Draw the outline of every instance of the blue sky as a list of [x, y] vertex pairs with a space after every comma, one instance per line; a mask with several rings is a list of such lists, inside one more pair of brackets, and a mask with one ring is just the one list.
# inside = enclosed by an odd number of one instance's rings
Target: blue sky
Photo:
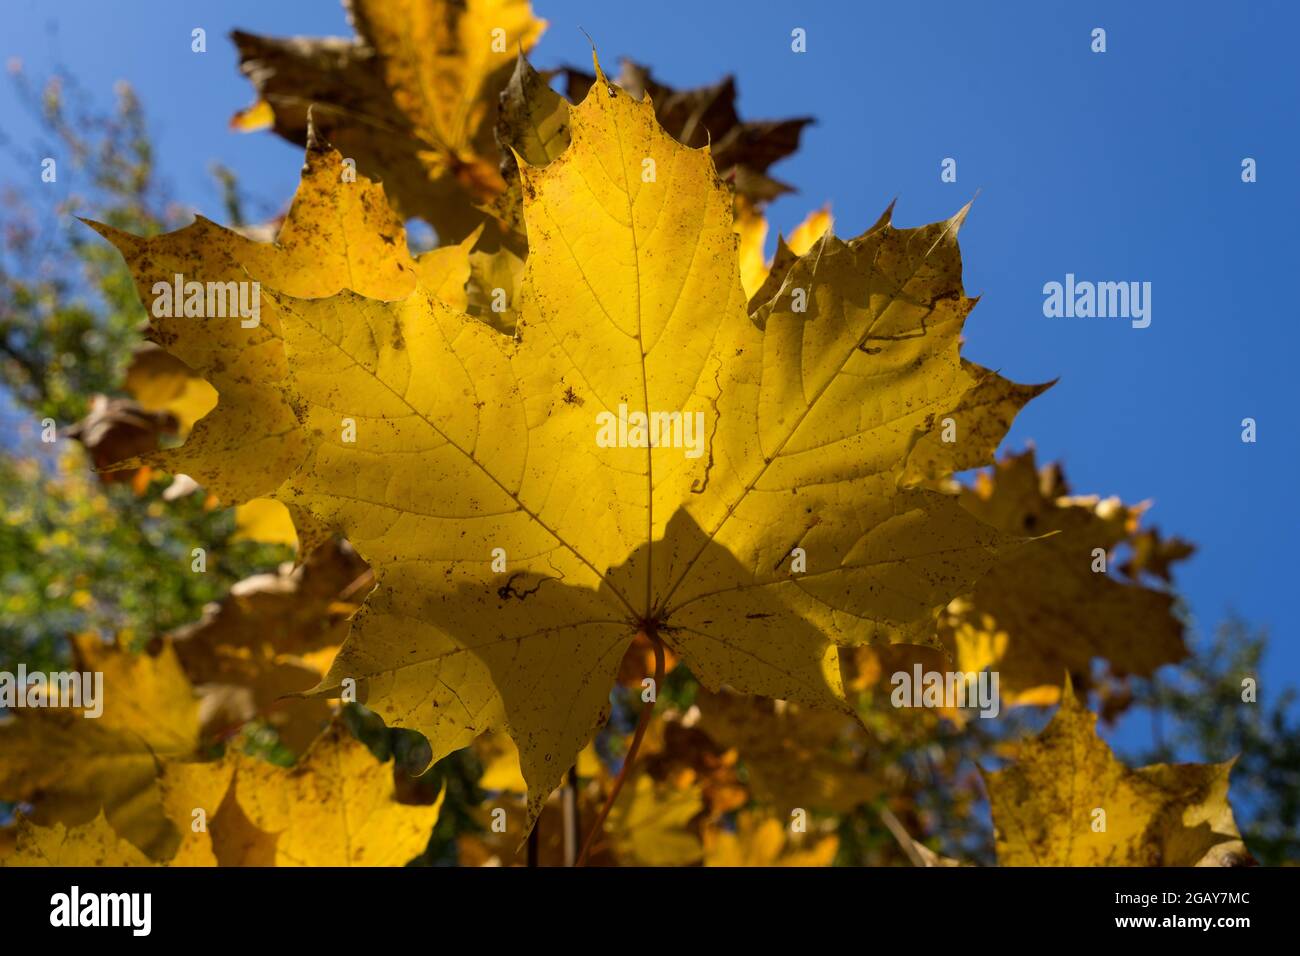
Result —
[[[859, 233], [896, 196], [899, 226], [946, 217], [980, 192], [962, 235], [967, 291], [983, 296], [967, 327], [967, 356], [1021, 381], [1061, 380], [1019, 417], [1007, 445], [1035, 442], [1043, 459], [1063, 459], [1075, 491], [1154, 501], [1148, 519], [1200, 546], [1177, 579], [1198, 624], [1208, 628], [1232, 609], [1273, 634], [1266, 681], [1299, 682], [1300, 662], [1292, 607], [1300, 498], [1289, 486], [1299, 447], [1294, 396], [1299, 300], [1289, 289], [1297, 260], [1300, 193], [1295, 181], [1300, 84], [1293, 47], [1300, 15], [1291, 3], [1006, 3], [745, 2], [634, 4], [534, 0], [550, 27], [532, 58], [538, 67], [589, 63], [588, 31], [611, 70], [624, 54], [653, 65], [658, 78], [677, 86], [708, 83], [733, 72], [746, 117], [817, 116], [798, 154], [773, 172], [800, 190], [770, 208], [774, 227], [787, 230], [814, 207], [830, 201], [842, 236]], [[217, 160], [234, 169], [251, 193], [279, 205], [295, 188], [302, 154], [269, 134], [232, 134], [226, 120], [253, 98], [225, 35], [234, 27], [276, 35], [350, 34], [341, 8], [332, 2], [8, 0], [0, 57], [19, 56], [35, 76], [61, 64], [106, 103], [117, 78], [136, 86], [158, 137], [159, 162], [175, 199], [219, 220], [223, 212], [208, 166]], [[1043, 286], [1068, 274], [1096, 281], [1151, 282], [1152, 325], [1139, 331], [1123, 320], [1043, 317]], [[0, 84], [0, 128], [17, 141], [32, 133], [7, 84]], [[209, 33], [207, 54], [190, 52], [190, 30], [200, 25]], [[791, 53], [790, 32], [797, 26], [807, 31], [807, 53]], [[1242, 444], [1240, 422], [1257, 419], [1258, 443]], [[940, 182], [940, 163], [957, 159], [957, 183]], [[1244, 157], [1258, 161], [1258, 182], [1240, 181]], [[1107, 30], [1107, 52], [1089, 50], [1094, 27]]]

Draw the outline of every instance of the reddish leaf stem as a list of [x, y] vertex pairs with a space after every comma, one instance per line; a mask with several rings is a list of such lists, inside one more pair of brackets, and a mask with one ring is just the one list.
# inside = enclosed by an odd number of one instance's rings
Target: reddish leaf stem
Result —
[[644, 703], [632, 740], [620, 770], [613, 783], [609, 793], [589, 832], [574, 866], [584, 866], [593, 844], [602, 830], [604, 822], [633, 766], [653, 712], [664, 676], [665, 662], [663, 645], [656, 634], [648, 630], [644, 633], [653, 644], [655, 655], [654, 696]]

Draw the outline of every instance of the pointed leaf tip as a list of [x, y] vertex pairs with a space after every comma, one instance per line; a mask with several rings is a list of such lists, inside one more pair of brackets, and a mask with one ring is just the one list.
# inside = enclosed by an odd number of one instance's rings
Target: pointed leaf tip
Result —
[[307, 129], [306, 148], [309, 152], [314, 151], [322, 151], [330, 147], [319, 130], [315, 117], [315, 104], [310, 104], [307, 109], [306, 116]]
[[892, 226], [894, 212], [898, 199], [894, 197], [887, 206], [870, 229], [867, 230], [867, 233], [883, 228]]
[[962, 227], [973, 204], [974, 198], [962, 207], [950, 218], [949, 223], [954, 236]]
[[596, 44], [590, 34], [580, 26], [579, 29], [587, 39], [591, 47], [593, 64], [597, 77], [597, 81], [608, 81], [601, 67], [599, 62]]

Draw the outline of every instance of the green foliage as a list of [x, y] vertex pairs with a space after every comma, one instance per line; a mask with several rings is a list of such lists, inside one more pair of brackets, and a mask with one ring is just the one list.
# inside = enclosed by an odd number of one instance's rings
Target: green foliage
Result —
[[91, 394], [117, 391], [131, 348], [139, 342], [138, 328], [144, 317], [129, 274], [118, 256], [73, 217], [90, 214], [118, 227], [150, 234], [178, 225], [156, 180], [153, 151], [141, 107], [130, 87], [120, 83], [114, 108], [102, 113], [75, 83], [62, 75], [51, 78], [39, 92], [21, 72], [16, 79], [21, 99], [40, 122], [50, 140], [14, 157], [18, 169], [39, 170], [41, 156], [61, 156], [57, 182], [40, 191], [10, 186], [0, 199], [7, 222], [0, 248], [0, 383], [39, 419], [50, 416], [62, 425], [84, 416]]
[[[167, 503], [161, 496], [167, 482], [155, 479], [140, 497], [126, 484], [101, 485], [76, 449], [56, 464], [36, 459], [0, 459], [0, 502], [7, 518], [0, 532], [0, 576], [5, 596], [0, 608], [0, 657], [5, 665], [20, 658], [29, 663], [62, 655], [64, 636], [90, 630], [138, 644], [194, 619], [204, 604], [221, 598], [235, 581], [289, 556], [288, 549], [235, 540], [233, 514], [229, 509], [205, 510], [201, 495], [189, 495]], [[206, 572], [192, 571], [192, 548], [206, 549]]]
[[[129, 86], [119, 85], [113, 109], [102, 113], [69, 79], [55, 76], [39, 91], [19, 73], [18, 91], [57, 148], [37, 152], [68, 157], [59, 170], [59, 201], [34, 206], [30, 190], [8, 189], [4, 196], [7, 225], [0, 248], [0, 379], [20, 419], [0, 464], [0, 504], [6, 519], [0, 534], [0, 667], [21, 659], [33, 667], [64, 658], [66, 635], [94, 630], [138, 644], [198, 617], [204, 604], [224, 596], [233, 582], [292, 556], [289, 549], [235, 540], [232, 511], [206, 508], [202, 494], [163, 500], [168, 480], [158, 475], [139, 495], [127, 483], [101, 484], [79, 446], [61, 435], [65, 426], [84, 415], [93, 393], [120, 394], [124, 367], [138, 344], [144, 313], [122, 259], [73, 218], [82, 214], [147, 234], [177, 226], [155, 176], [152, 146], [141, 106]], [[57, 446], [41, 445], [40, 421], [51, 416], [61, 431]], [[207, 571], [192, 572], [192, 548], [206, 549]], [[39, 169], [38, 157], [20, 157], [23, 168]], [[62, 183], [77, 183], [79, 191], [68, 193]]]

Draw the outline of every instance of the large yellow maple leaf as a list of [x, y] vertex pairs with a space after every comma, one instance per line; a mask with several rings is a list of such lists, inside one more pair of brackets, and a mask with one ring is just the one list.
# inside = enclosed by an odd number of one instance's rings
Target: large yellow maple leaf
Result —
[[[766, 175], [768, 167], [796, 151], [801, 132], [813, 119], [806, 117], [761, 123], [741, 120], [734, 106], [737, 92], [731, 76], [712, 86], [680, 92], [655, 81], [647, 68], [624, 59], [616, 84], [637, 99], [652, 103], [658, 121], [670, 135], [687, 146], [709, 146], [715, 165], [734, 190], [738, 218], [750, 226], [741, 235], [756, 239], [760, 247], [767, 228], [758, 207], [791, 189]], [[514, 153], [533, 166], [551, 161], [568, 146], [568, 102], [549, 87], [549, 78], [536, 72], [521, 53], [510, 81], [501, 94], [496, 136], [504, 151], [502, 171], [508, 190], [493, 201], [489, 209], [506, 227], [506, 241], [517, 242], [522, 229], [518, 173]], [[829, 215], [814, 217], [791, 237], [793, 250], [800, 255], [829, 225]], [[573, 69], [567, 69], [567, 94], [575, 102], [585, 97], [596, 77]], [[747, 279], [756, 269], [745, 264], [747, 249], [742, 242], [742, 277]]]
[[[508, 337], [419, 289], [401, 302], [381, 302], [347, 292], [323, 301], [268, 295], [289, 356], [288, 400], [312, 436], [310, 454], [279, 494], [350, 540], [375, 571], [377, 584], [319, 692], [362, 681], [372, 706], [391, 724], [418, 729], [431, 739], [435, 759], [490, 729], [507, 728], [518, 744], [534, 815], [602, 718], [623, 651], [638, 632], [666, 640], [706, 685], [844, 709], [836, 644], [933, 639], [934, 613], [984, 572], [1007, 537], [972, 517], [951, 497], [904, 484], [912, 470], [932, 472], [986, 461], [981, 407], [962, 404], [993, 375], [959, 358], [959, 333], [974, 302], [962, 293], [956, 232], [964, 216], [916, 229], [896, 229], [886, 217], [849, 243], [828, 235], [789, 266], [772, 296], [750, 318], [739, 278], [731, 194], [718, 177], [707, 150], [683, 147], [660, 128], [649, 103], [636, 100], [601, 76], [584, 101], [570, 111], [570, 146], [547, 166], [521, 168], [529, 251], [514, 337]], [[954, 416], [958, 435], [978, 436], [914, 458], [929, 433]], [[653, 443], [636, 423], [652, 414], [668, 430]]]
[[1067, 682], [1057, 714], [1039, 737], [1020, 746], [1014, 763], [1004, 769], [983, 774], [990, 796], [999, 864], [1018, 866], [1167, 866], [1228, 865], [1248, 860], [1227, 799], [1232, 760], [1221, 764], [1159, 764], [1132, 770], [1121, 764], [1095, 730], [1096, 716], [1080, 702]]
[[[762, 203], [792, 191], [790, 187], [768, 176], [769, 167], [796, 152], [803, 129], [814, 121], [810, 116], [773, 121], [741, 120], [736, 107], [737, 91], [734, 79], [730, 75], [714, 85], [684, 90], [675, 89], [656, 80], [646, 66], [624, 59], [615, 82], [636, 99], [645, 99], [653, 103], [657, 119], [669, 134], [687, 146], [708, 146], [720, 175], [732, 185], [737, 194], [752, 203]], [[575, 102], [584, 97], [596, 79], [593, 75], [571, 68], [565, 68], [566, 94]]]
[[[87, 223], [118, 247], [134, 277], [140, 298], [149, 313], [149, 337], [218, 391], [218, 404], [195, 424], [183, 445], [123, 461], [117, 467], [134, 468], [144, 464], [189, 476], [229, 505], [270, 495], [304, 458], [307, 445], [281, 389], [288, 376], [280, 330], [275, 316], [266, 311], [253, 318], [183, 314], [179, 301], [160, 309], [161, 286], [173, 289], [178, 275], [183, 283], [257, 283], [261, 292], [275, 290], [302, 297], [326, 297], [348, 288], [377, 299], [401, 299], [420, 283], [462, 308], [472, 239], [411, 259], [402, 222], [390, 208], [382, 187], [347, 166], [339, 152], [313, 133], [309, 138], [301, 183], [274, 243], [259, 242], [200, 217], [184, 229], [145, 239], [102, 224]], [[295, 514], [299, 537], [314, 545], [320, 536]]]

